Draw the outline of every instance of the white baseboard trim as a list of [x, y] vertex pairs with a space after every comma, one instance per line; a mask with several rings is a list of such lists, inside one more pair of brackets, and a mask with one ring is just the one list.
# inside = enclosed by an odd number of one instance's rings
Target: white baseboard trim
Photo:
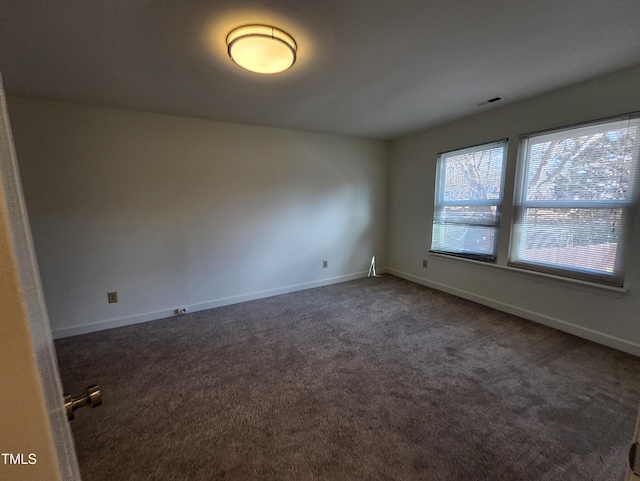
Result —
[[387, 272], [395, 276], [438, 290], [514, 315], [524, 318], [597, 343], [640, 357], [640, 344], [620, 338], [598, 331], [555, 318], [486, 297], [475, 294], [471, 292], [422, 278], [396, 269], [388, 268]]
[[[367, 277], [368, 272], [364, 271], [351, 274], [272, 289], [260, 291], [234, 296], [198, 303], [186, 306], [189, 312], [195, 312], [253, 300], [324, 286]], [[57, 339], [135, 324], [171, 317], [179, 317], [174, 312], [172, 307], [155, 311], [94, 322], [81, 325], [52, 329], [53, 338]], [[377, 269], [377, 273], [385, 273], [387, 269]]]

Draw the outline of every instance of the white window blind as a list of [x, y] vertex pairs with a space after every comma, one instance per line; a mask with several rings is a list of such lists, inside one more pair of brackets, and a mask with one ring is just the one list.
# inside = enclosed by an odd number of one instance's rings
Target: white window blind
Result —
[[640, 143], [640, 117], [636, 115], [625, 118], [534, 135], [521, 137], [519, 183], [516, 195], [514, 224], [509, 265], [583, 280], [618, 286], [623, 286], [625, 252], [631, 227], [632, 213], [638, 195], [638, 155]]
[[496, 142], [440, 154], [437, 161], [437, 171], [435, 209], [433, 223], [431, 252], [441, 253], [487, 261], [496, 260], [497, 238], [503, 193], [503, 175], [506, 155], [507, 139]]

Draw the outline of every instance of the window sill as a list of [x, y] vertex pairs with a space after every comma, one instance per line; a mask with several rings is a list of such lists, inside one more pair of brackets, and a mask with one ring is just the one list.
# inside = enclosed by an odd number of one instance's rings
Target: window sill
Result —
[[449, 261], [461, 262], [480, 269], [496, 269], [504, 274], [536, 281], [585, 291], [614, 298], [622, 298], [628, 291], [627, 289], [599, 284], [573, 279], [556, 276], [549, 274], [526, 270], [494, 263], [430, 252], [429, 256]]

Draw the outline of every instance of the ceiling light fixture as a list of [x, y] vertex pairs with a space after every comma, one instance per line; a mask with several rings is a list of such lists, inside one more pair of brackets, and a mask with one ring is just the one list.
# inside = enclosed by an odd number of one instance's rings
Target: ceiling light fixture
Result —
[[262, 25], [246, 25], [235, 29], [228, 34], [226, 41], [230, 58], [241, 67], [252, 72], [263, 74], [275, 74], [289, 69], [296, 62], [297, 45], [294, 39], [285, 32], [272, 26]]

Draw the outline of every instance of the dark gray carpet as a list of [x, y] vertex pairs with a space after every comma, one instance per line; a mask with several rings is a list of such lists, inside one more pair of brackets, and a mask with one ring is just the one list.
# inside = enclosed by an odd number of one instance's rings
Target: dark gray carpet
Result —
[[622, 480], [625, 471], [626, 453], [632, 437], [640, 388], [640, 362], [638, 358], [388, 275], [304, 291], [148, 323], [59, 340], [56, 344], [65, 391], [74, 392], [95, 381], [104, 389], [104, 405], [94, 410], [81, 410], [72, 424], [83, 480], [433, 480], [444, 481], [577, 480]]

